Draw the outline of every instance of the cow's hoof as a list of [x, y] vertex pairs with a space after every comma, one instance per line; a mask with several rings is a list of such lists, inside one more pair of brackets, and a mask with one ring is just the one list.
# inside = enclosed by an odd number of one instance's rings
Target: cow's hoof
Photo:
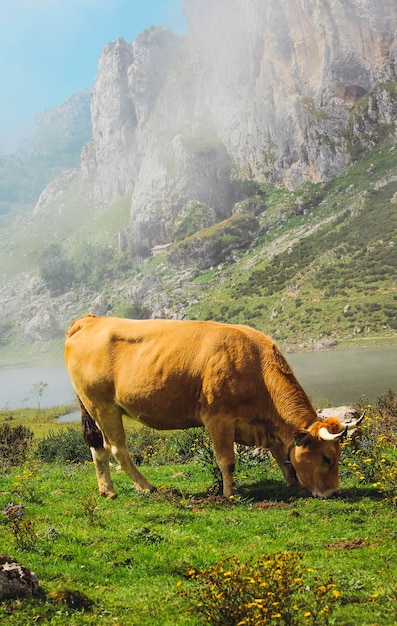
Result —
[[107, 499], [111, 499], [112, 500], [117, 498], [118, 496], [118, 494], [114, 492], [101, 492], [100, 495], [105, 498]]
[[152, 485], [150, 485], [147, 487], [142, 487], [138, 485], [136, 485], [136, 488], [139, 493], [153, 493], [157, 491], [156, 487]]

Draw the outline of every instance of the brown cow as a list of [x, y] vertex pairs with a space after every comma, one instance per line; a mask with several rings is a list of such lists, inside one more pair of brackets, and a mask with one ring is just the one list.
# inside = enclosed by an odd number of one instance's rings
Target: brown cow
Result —
[[143, 424], [161, 430], [204, 426], [212, 439], [216, 457], [223, 479], [223, 494], [228, 497], [233, 493], [234, 443], [269, 448], [280, 467], [288, 485], [300, 484], [318, 497], [327, 497], [338, 490], [338, 462], [340, 455], [340, 438], [345, 432], [337, 418], [319, 419], [306, 394], [296, 379], [290, 367], [274, 342], [262, 333], [243, 325], [229, 325], [206, 321], [130, 320], [111, 317], [97, 317], [90, 314], [74, 321], [68, 331], [65, 347], [66, 366], [80, 404], [86, 442], [91, 446], [100, 493], [109, 498], [116, 497], [109, 470], [109, 455], [113, 454], [139, 490], [150, 491], [155, 489], [136, 468], [127, 450], [122, 419], [123, 414], [136, 418]]

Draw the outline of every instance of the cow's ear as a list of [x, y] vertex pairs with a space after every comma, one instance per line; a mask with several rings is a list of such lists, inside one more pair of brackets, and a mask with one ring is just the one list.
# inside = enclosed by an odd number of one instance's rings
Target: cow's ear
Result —
[[307, 446], [313, 438], [309, 431], [305, 430], [300, 430], [295, 433], [295, 445], [296, 447], [303, 446]]

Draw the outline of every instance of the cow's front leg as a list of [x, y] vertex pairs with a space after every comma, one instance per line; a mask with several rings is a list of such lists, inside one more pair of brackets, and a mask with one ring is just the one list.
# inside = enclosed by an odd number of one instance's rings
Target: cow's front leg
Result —
[[103, 496], [109, 499], [113, 499], [117, 497], [117, 495], [114, 489], [110, 474], [109, 459], [110, 453], [104, 447], [96, 448], [91, 447], [91, 452], [96, 472], [99, 492], [101, 496]]
[[223, 495], [228, 498], [234, 494], [234, 477], [235, 465], [234, 442], [234, 423], [232, 419], [224, 416], [212, 418], [205, 424], [205, 426], [212, 440], [218, 466], [221, 472], [223, 481]]

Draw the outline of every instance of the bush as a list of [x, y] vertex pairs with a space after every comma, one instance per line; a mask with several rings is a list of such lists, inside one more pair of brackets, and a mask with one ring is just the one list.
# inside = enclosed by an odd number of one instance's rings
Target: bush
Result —
[[198, 231], [212, 226], [216, 221], [216, 212], [203, 203], [192, 201], [185, 205], [175, 221], [173, 229], [172, 238], [174, 242], [178, 242], [194, 234]]
[[75, 274], [76, 270], [74, 262], [69, 259], [61, 246], [55, 243], [51, 243], [43, 252], [39, 260], [39, 269], [40, 275], [48, 288], [52, 293], [57, 295], [65, 293], [71, 286], [75, 280]]
[[23, 464], [31, 447], [32, 442], [34, 435], [31, 430], [21, 425], [14, 427], [7, 424], [0, 425], [0, 471], [7, 471], [12, 468]]
[[211, 440], [207, 432], [204, 428], [192, 428], [176, 432], [171, 435], [167, 443], [168, 454], [173, 456], [174, 460], [179, 463], [188, 462], [192, 460], [199, 459], [210, 465], [216, 463]]
[[45, 437], [38, 442], [36, 454], [40, 459], [46, 462], [51, 462], [55, 461], [64, 462], [69, 461], [82, 463], [88, 460], [92, 460], [90, 450], [84, 440], [80, 431], [74, 427], [70, 427], [65, 430], [56, 433], [52, 431]]
[[163, 465], [171, 463], [183, 463], [198, 459], [210, 468], [217, 467], [211, 440], [207, 432], [202, 428], [192, 428], [171, 433], [166, 433], [145, 427], [127, 434], [127, 445], [134, 458], [135, 463], [139, 465], [143, 464], [148, 465]]
[[[127, 446], [132, 454], [137, 465], [163, 465], [175, 463], [187, 463], [196, 460], [210, 473], [215, 486], [222, 491], [222, 477], [217, 464], [212, 441], [207, 431], [203, 428], [191, 428], [170, 433], [161, 432], [145, 427], [127, 435]], [[269, 452], [236, 444], [236, 469], [239, 473], [254, 468], [259, 468], [261, 472], [272, 465], [272, 458]]]
[[142, 304], [136, 303], [131, 304], [125, 304], [115, 308], [112, 314], [118, 317], [138, 320], [143, 319], [149, 319], [151, 314], [150, 310]]
[[361, 406], [361, 410], [365, 409], [366, 415], [362, 424], [355, 434], [343, 444], [342, 467], [348, 468], [349, 473], [353, 472], [362, 484], [369, 484], [380, 489], [388, 500], [397, 505], [397, 396], [391, 390], [376, 399], [375, 407], [368, 403]]
[[165, 452], [165, 447], [167, 435], [147, 427], [142, 427], [133, 432], [127, 433], [126, 439], [128, 448], [134, 459], [134, 462], [138, 465], [162, 465], [168, 462]]
[[329, 624], [333, 606], [339, 596], [331, 577], [323, 583], [313, 576], [313, 570], [303, 567], [301, 553], [280, 552], [246, 563], [240, 563], [236, 557], [230, 557], [212, 565], [206, 570], [188, 570], [187, 576], [196, 583], [193, 588], [178, 592], [189, 599], [193, 611], [203, 615], [203, 622], [221, 626], [228, 624], [235, 626], [260, 626], [270, 624], [297, 626], [305, 624], [320, 626]]

